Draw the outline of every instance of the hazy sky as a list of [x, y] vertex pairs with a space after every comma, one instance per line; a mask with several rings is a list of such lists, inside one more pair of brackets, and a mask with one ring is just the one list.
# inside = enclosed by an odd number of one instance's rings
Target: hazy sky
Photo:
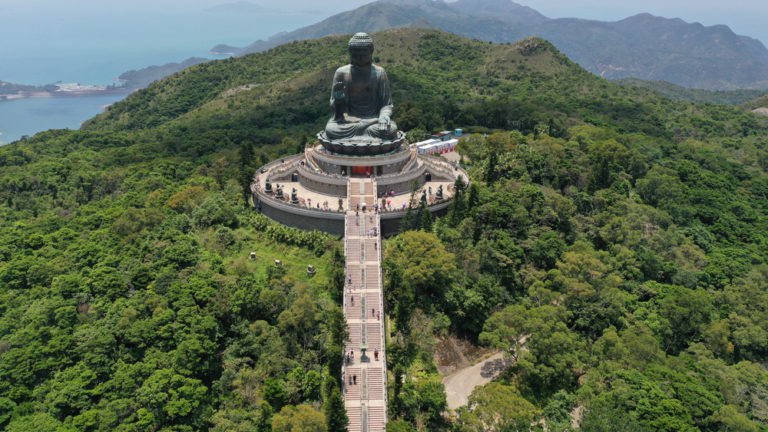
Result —
[[[642, 12], [670, 18], [681, 18], [689, 22], [699, 22], [705, 25], [726, 24], [737, 33], [757, 38], [768, 46], [768, 26], [764, 25], [768, 17], [768, 3], [764, 0], [604, 0], [521, 0], [517, 3], [532, 7], [550, 18], [573, 17], [602, 20], [618, 20]], [[370, 2], [370, 0], [332, 0], [328, 1], [304, 0], [133, 0], [126, 1], [107, 0], [0, 0], [0, 18], [4, 11], [20, 10], [31, 10], [41, 14], [58, 14], [64, 16], [75, 14], [98, 15], [113, 14], [124, 15], [128, 18], [135, 13], [155, 12], [167, 16], [178, 14], [183, 15], [225, 3], [247, 3], [256, 4], [269, 9], [282, 11], [307, 12], [314, 16], [326, 16], [353, 8]]]
[[[207, 54], [209, 49], [219, 43], [242, 46], [282, 31], [288, 31], [317, 22], [331, 15], [361, 6], [372, 0], [127, 0], [0, 0], [0, 80], [34, 84], [40, 84], [61, 80], [74, 80], [91, 83], [106, 83], [123, 71]], [[532, 7], [550, 18], [574, 17], [588, 19], [616, 21], [641, 12], [708, 25], [726, 24], [736, 33], [759, 39], [768, 47], [768, 27], [764, 23], [768, 17], [768, 1], [763, 0], [602, 0], [518, 0], [520, 4]]]

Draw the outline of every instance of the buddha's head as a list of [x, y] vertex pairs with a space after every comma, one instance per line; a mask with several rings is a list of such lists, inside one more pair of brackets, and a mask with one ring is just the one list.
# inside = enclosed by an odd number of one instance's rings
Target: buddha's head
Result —
[[349, 41], [349, 48], [351, 64], [357, 67], [361, 67], [370, 66], [372, 61], [372, 55], [374, 50], [372, 38], [366, 33], [356, 33]]

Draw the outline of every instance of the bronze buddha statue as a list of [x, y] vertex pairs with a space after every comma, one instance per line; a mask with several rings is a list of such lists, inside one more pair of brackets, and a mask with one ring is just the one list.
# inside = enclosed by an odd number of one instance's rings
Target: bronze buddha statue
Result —
[[333, 114], [324, 131], [317, 135], [325, 149], [338, 153], [356, 155], [371, 155], [384, 153], [397, 149], [405, 138], [391, 118], [393, 108], [387, 75], [384, 69], [372, 63], [373, 41], [367, 33], [357, 33], [350, 39], [349, 48], [351, 63], [337, 69], [334, 75], [330, 102]]

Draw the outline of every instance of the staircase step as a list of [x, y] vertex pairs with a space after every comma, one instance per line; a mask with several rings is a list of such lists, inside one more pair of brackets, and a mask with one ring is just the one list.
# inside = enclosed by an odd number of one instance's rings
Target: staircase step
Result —
[[[345, 246], [347, 275], [351, 275], [351, 283], [347, 285], [345, 293], [346, 297], [344, 308], [349, 330], [350, 338], [345, 347], [346, 352], [354, 351], [354, 356], [344, 366], [344, 397], [349, 419], [349, 432], [386, 432], [386, 366], [383, 360], [385, 349], [381, 318], [383, 318], [380, 254], [380, 221], [377, 215], [370, 211], [361, 211], [363, 202], [371, 211], [375, 202], [375, 195], [376, 186], [374, 181], [355, 179], [349, 181], [349, 202], [350, 210], [346, 214], [346, 227]], [[362, 361], [360, 346], [365, 340], [368, 348], [366, 363]], [[372, 227], [376, 227], [377, 235], [372, 237], [369, 233]], [[375, 360], [374, 349], [379, 350], [379, 360]], [[361, 210], [356, 215], [354, 209], [358, 204]]]

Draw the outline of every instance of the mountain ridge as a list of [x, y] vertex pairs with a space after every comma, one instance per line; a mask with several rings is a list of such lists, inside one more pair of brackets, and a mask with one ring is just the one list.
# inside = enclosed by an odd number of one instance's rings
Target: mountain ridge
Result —
[[267, 40], [260, 40], [241, 48], [221, 44], [212, 48], [212, 52], [240, 55], [262, 51], [286, 42], [320, 37], [329, 34], [379, 31], [394, 27], [415, 25], [438, 29], [481, 40], [497, 42], [514, 42], [529, 36], [536, 36], [551, 41], [565, 54], [591, 72], [609, 79], [631, 78], [668, 81], [685, 87], [724, 90], [738, 88], [768, 88], [768, 50], [759, 40], [736, 34], [726, 25], [704, 26], [699, 23], [689, 23], [679, 18], [665, 18], [643, 13], [612, 22], [573, 18], [550, 19], [529, 8], [510, 1], [496, 0], [461, 0], [454, 3], [408, 0], [390, 1], [381, 0], [330, 17], [315, 24], [275, 35]]

